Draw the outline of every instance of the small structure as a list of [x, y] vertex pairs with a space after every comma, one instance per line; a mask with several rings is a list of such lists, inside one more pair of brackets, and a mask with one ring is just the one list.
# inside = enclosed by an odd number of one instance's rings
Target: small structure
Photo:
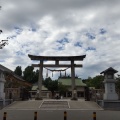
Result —
[[[50, 91], [44, 86], [42, 84], [42, 98], [50, 98], [52, 95]], [[39, 91], [38, 86], [39, 85], [33, 85], [31, 91], [29, 91], [31, 95], [32, 98], [36, 98], [37, 97], [37, 93], [39, 93], [38, 89]]]
[[[86, 97], [84, 96], [85, 94], [85, 90], [86, 84], [82, 82], [83, 81], [79, 78], [75, 78], [76, 88], [74, 89], [74, 93], [76, 93], [77, 97], [76, 95], [77, 98]], [[63, 85], [67, 88], [68, 92], [67, 90], [65, 94], [64, 92], [64, 97], [72, 97], [72, 93], [71, 82], [71, 76], [70, 78], [66, 77], [67, 78], [63, 77], [61, 77], [58, 79], [58, 83], [62, 83], [62, 85]]]
[[114, 78], [114, 74], [118, 72], [118, 71], [114, 69], [111, 67], [106, 70], [100, 73], [103, 74], [104, 74], [104, 79], [105, 91], [103, 99], [106, 100], [118, 100], [118, 96], [115, 90], [115, 82], [116, 82]]
[[25, 91], [23, 91], [24, 88], [31, 87], [32, 85], [24, 80], [19, 76], [17, 75], [12, 71], [4, 66], [0, 64], [0, 107], [3, 107], [9, 104], [14, 100], [22, 99], [23, 97], [25, 98], [26, 96]]
[[100, 73], [103, 74], [104, 74], [104, 78], [105, 92], [103, 98], [103, 100], [98, 100], [97, 103], [102, 107], [105, 109], [112, 110], [120, 110], [120, 100], [118, 100], [118, 96], [115, 90], [115, 82], [116, 82], [114, 78], [114, 74], [118, 72], [118, 71], [114, 69], [111, 67], [107, 69], [104, 71]]

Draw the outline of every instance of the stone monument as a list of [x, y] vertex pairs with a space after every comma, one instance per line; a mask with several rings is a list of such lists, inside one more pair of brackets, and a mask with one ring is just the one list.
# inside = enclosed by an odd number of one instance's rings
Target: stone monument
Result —
[[4, 75], [2, 71], [0, 71], [0, 100], [4, 100], [5, 99], [4, 86], [5, 80]]
[[118, 72], [118, 71], [114, 69], [111, 67], [107, 69], [104, 71], [100, 73], [103, 74], [104, 74], [104, 82], [103, 80], [105, 88], [105, 92], [103, 98], [103, 100], [118, 100], [118, 96], [115, 90], [115, 84], [116, 80], [114, 78], [114, 74]]
[[118, 96], [115, 90], [115, 84], [116, 80], [115, 79], [114, 74], [118, 72], [118, 71], [114, 69], [111, 67], [109, 68], [99, 74], [104, 74], [104, 81], [103, 81], [105, 88], [105, 92], [103, 98], [103, 100], [98, 100], [97, 103], [102, 107], [105, 109], [112, 110], [120, 110], [120, 100], [118, 100]]

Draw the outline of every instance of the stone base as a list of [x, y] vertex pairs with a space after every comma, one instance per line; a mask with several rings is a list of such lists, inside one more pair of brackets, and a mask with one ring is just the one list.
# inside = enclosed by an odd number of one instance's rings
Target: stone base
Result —
[[11, 99], [6, 99], [4, 100], [0, 99], [0, 109], [1, 109], [8, 105], [12, 103], [14, 101]]
[[79, 100], [75, 97], [74, 97], [72, 98], [70, 99], [72, 100]]
[[107, 110], [120, 110], [120, 100], [115, 101], [109, 100], [111, 101], [105, 100], [99, 100], [97, 101], [98, 105], [99, 105], [103, 108]]
[[118, 100], [118, 95], [116, 93], [112, 94], [111, 93], [107, 94], [105, 92], [104, 97], [103, 99], [106, 100]]
[[43, 100], [43, 98], [41, 96], [40, 98], [36, 97], [35, 100]]
[[5, 93], [4, 92], [0, 92], [0, 99], [5, 99]]

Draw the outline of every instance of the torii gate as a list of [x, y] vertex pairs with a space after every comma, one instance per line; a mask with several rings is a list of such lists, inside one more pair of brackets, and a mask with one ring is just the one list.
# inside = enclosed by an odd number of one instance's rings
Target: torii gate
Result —
[[[41, 95], [42, 91], [42, 84], [43, 74], [42, 76], [43, 72], [43, 67], [71, 67], [71, 72], [72, 88], [72, 97], [73, 101], [75, 99], [77, 99], [77, 95], [75, 94], [78, 94], [74, 91], [76, 86], [75, 85], [75, 67], [82, 67], [82, 64], [74, 64], [74, 61], [83, 61], [83, 60], [86, 56], [87, 55], [77, 56], [41, 56], [29, 55], [28, 53], [29, 58], [32, 60], [39, 60], [40, 62], [40, 64], [32, 64], [33, 67], [39, 67], [39, 78], [38, 82], [39, 94], [38, 99], [42, 99], [42, 93]], [[43, 61], [55, 61], [55, 64], [43, 64]], [[70, 64], [59, 64], [59, 61], [69, 61], [72, 63]]]

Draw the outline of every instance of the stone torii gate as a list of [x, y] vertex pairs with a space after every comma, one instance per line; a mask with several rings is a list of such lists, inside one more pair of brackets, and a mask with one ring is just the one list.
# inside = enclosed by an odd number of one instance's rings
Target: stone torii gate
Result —
[[[75, 82], [75, 67], [82, 67], [82, 64], [75, 64], [74, 61], [83, 61], [83, 60], [86, 56], [87, 55], [77, 56], [37, 56], [28, 54], [29, 58], [32, 60], [39, 60], [40, 62], [40, 64], [32, 64], [33, 67], [39, 67], [39, 77], [38, 84], [39, 92], [39, 96], [38, 96], [41, 101], [42, 97], [42, 93], [41, 95], [42, 91], [42, 87], [43, 71], [43, 67], [71, 67], [71, 77], [72, 83], [71, 81], [72, 85], [71, 84], [72, 88], [72, 100], [77, 100], [77, 92], [75, 90], [76, 87]], [[43, 64], [43, 61], [55, 61], [55, 64]], [[59, 61], [69, 61], [72, 63], [70, 64], [59, 64]]]

